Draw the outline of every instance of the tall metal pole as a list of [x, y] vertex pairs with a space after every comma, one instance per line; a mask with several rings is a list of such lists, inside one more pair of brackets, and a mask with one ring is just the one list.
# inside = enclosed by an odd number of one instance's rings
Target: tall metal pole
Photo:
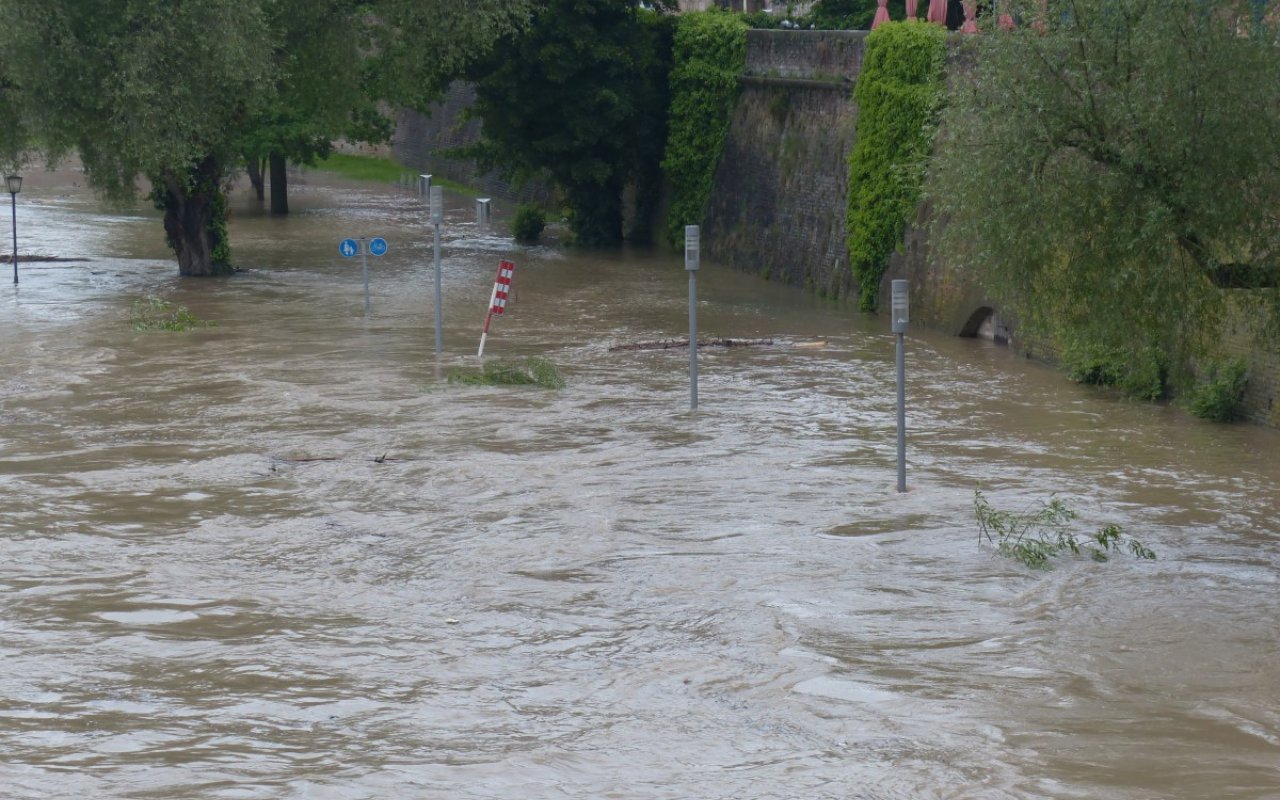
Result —
[[435, 351], [437, 355], [442, 354], [442, 286], [441, 263], [441, 223], [443, 219], [443, 189], [439, 186], [430, 186], [430, 193], [432, 216], [434, 227], [434, 273], [435, 288], [434, 301], [435, 323]]
[[19, 283], [18, 270], [18, 254], [16, 232], [16, 193], [11, 192], [12, 229], [13, 233], [13, 259], [14, 281], [15, 286]]
[[896, 335], [897, 410], [897, 492], [906, 492], [906, 472], [905, 453], [906, 433], [905, 410], [905, 352], [904, 337], [909, 320], [909, 284], [907, 280], [896, 279], [891, 282], [891, 329]]
[[700, 228], [696, 225], [687, 225], [685, 229], [685, 267], [689, 277], [689, 316], [690, 332], [689, 337], [690, 359], [690, 408], [695, 411], [698, 405], [697, 388], [697, 358], [696, 275], [700, 259]]
[[368, 248], [365, 237], [360, 237], [359, 242], [361, 253], [362, 269], [364, 288], [364, 305], [366, 313], [369, 311], [370, 304], [369, 291], [369, 277], [367, 265], [367, 254]]
[[905, 452], [906, 443], [905, 400], [905, 357], [904, 334], [900, 332], [896, 334], [897, 409], [897, 492], [906, 492], [906, 475]]
[[689, 275], [689, 309], [690, 331], [690, 409], [696, 409], [698, 405], [697, 351], [698, 343], [697, 339], [696, 296], [696, 271], [690, 270]]

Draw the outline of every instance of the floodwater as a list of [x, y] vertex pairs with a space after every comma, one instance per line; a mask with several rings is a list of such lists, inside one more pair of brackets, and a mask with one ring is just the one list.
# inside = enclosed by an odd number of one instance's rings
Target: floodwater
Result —
[[[499, 207], [491, 232], [476, 227], [471, 198], [451, 193], [444, 235], [444, 356], [434, 355], [430, 229], [417, 199], [378, 187], [295, 181], [289, 219], [270, 219], [239, 191], [231, 228], [243, 275], [215, 281], [179, 280], [151, 210], [106, 210], [64, 174], [30, 176], [18, 202], [20, 251], [92, 260], [22, 265], [17, 288], [0, 267], [0, 654], [0, 794], [7, 798], [227, 799], [752, 798], [1280, 798], [1280, 435], [1258, 427], [1214, 425], [1082, 387], [996, 346], [915, 331], [908, 338], [909, 492], [896, 493], [892, 340], [885, 320], [707, 263], [699, 275], [699, 327], [706, 336], [774, 337], [774, 346], [700, 350], [699, 410], [688, 410], [687, 351], [609, 352], [609, 346], [687, 333], [687, 281], [679, 256], [577, 253], [511, 243]], [[997, 507], [1018, 510], [1058, 494], [1077, 507], [1084, 527], [1116, 522], [1157, 552], [1158, 561], [1065, 562], [1049, 573], [1032, 572], [979, 546], [972, 499], [979, 486]], [[473, 362], [497, 262], [518, 263], [509, 314], [493, 324], [485, 357], [545, 356], [562, 368], [567, 389], [449, 385], [446, 370]], [[132, 331], [130, 304], [151, 293], [185, 306], [217, 327], [180, 333]], [[370, 311], [364, 312], [359, 262], [337, 254], [343, 236], [385, 236], [391, 252], [370, 262]]]

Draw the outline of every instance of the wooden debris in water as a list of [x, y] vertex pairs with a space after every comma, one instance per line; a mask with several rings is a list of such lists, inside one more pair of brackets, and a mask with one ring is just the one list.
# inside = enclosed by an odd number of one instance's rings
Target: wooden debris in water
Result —
[[[688, 338], [650, 341], [610, 346], [609, 352], [687, 348], [690, 344]], [[698, 339], [698, 347], [705, 347], [714, 346], [725, 347], [761, 346], [774, 345], [773, 338], [756, 339], [713, 338], [711, 339]]]

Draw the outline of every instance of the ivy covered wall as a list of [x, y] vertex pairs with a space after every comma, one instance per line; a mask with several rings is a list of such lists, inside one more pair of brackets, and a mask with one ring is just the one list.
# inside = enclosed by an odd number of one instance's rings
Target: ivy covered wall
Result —
[[856, 140], [849, 157], [847, 227], [850, 264], [859, 289], [859, 308], [874, 311], [878, 305], [879, 287], [891, 254], [901, 249], [907, 220], [916, 211], [943, 95], [943, 70], [946, 60], [946, 31], [939, 26], [915, 21], [884, 24], [868, 36], [866, 56], [854, 92], [859, 111]]
[[702, 223], [707, 203], [711, 195], [715, 171], [720, 161], [739, 90], [739, 78], [745, 67], [747, 27], [738, 14], [707, 12], [681, 15], [674, 38], [668, 142], [662, 167], [668, 183], [670, 196], [665, 231], [666, 240], [675, 249], [684, 247], [684, 225]]

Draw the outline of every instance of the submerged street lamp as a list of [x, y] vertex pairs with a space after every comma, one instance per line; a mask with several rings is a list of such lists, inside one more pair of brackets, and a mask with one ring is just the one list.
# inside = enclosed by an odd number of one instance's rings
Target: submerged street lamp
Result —
[[19, 281], [18, 276], [18, 258], [16, 228], [16, 194], [20, 192], [23, 180], [22, 176], [16, 175], [10, 175], [5, 178], [7, 190], [11, 195], [12, 226], [13, 236], [13, 254], [14, 284], [17, 285]]

